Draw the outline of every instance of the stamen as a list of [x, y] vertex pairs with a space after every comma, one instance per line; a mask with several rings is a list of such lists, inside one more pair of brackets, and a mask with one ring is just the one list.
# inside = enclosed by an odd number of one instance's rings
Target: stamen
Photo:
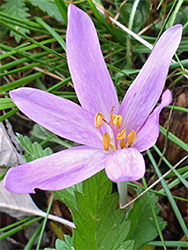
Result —
[[108, 151], [110, 146], [110, 135], [108, 133], [104, 133], [103, 138], [103, 145], [105, 150]]
[[127, 138], [126, 137], [126, 131], [124, 128], [122, 131], [117, 134], [117, 139], [119, 140]]
[[112, 119], [114, 124], [118, 127], [120, 127], [122, 123], [122, 116], [117, 114], [113, 114], [115, 115], [112, 115]]
[[127, 143], [129, 147], [130, 146], [131, 146], [136, 138], [136, 133], [133, 129], [130, 134], [128, 136], [129, 139]]
[[121, 140], [120, 141], [120, 145], [121, 149], [125, 148], [126, 144], [124, 139], [123, 139]]
[[[128, 139], [126, 138], [127, 136], [126, 129], [121, 130], [123, 129], [121, 127], [123, 118], [122, 117], [121, 115], [117, 114], [112, 114], [113, 110], [114, 110], [115, 106], [113, 106], [110, 112], [109, 117], [110, 118], [109, 121], [104, 119], [103, 115], [100, 112], [96, 114], [94, 123], [96, 128], [100, 130], [99, 131], [103, 137], [103, 144], [104, 150], [108, 151], [109, 149], [113, 151], [115, 151], [119, 149], [119, 148], [123, 149], [123, 148], [127, 147], [127, 148], [131, 146], [136, 138], [136, 133], [133, 129], [130, 133], [129, 132]], [[111, 137], [110, 134], [106, 132], [106, 133], [103, 132], [101, 126], [102, 128], [103, 123], [106, 123], [111, 129]]]
[[95, 119], [95, 126], [97, 129], [103, 125], [103, 118], [104, 120], [102, 113], [101, 114], [100, 112], [96, 114]]

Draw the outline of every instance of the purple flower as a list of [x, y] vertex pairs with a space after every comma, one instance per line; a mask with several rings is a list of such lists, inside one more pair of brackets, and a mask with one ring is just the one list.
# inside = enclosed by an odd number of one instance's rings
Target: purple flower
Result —
[[16, 193], [34, 193], [35, 188], [46, 190], [60, 190], [81, 182], [105, 168], [108, 177], [114, 182], [129, 181], [134, 181], [142, 178], [145, 172], [145, 163], [141, 152], [150, 148], [155, 144], [159, 134], [159, 116], [161, 109], [171, 102], [171, 92], [167, 89], [162, 96], [161, 104], [154, 109], [157, 102], [163, 90], [171, 60], [180, 43], [182, 31], [182, 25], [177, 25], [167, 30], [160, 38], [147, 61], [127, 92], [120, 106], [120, 108], [116, 91], [106, 66], [100, 47], [95, 27], [88, 15], [70, 3], [68, 11], [68, 26], [66, 39], [68, 64], [76, 92], [81, 106], [68, 100], [40, 90], [31, 88], [20, 88], [10, 92], [11, 98], [21, 111], [34, 121], [60, 136], [84, 145], [65, 150], [10, 169], [6, 175], [4, 184], [7, 189]]

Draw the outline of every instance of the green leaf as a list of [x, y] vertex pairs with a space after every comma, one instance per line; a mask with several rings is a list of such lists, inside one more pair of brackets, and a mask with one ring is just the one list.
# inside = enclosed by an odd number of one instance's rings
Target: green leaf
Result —
[[77, 209], [72, 211], [73, 213], [73, 220], [77, 228], [74, 230], [73, 237], [74, 246], [76, 250], [91, 249], [100, 249], [117, 250], [118, 246], [119, 248], [125, 240], [130, 228], [130, 222], [125, 220], [125, 210], [116, 209], [117, 207], [119, 198], [117, 193], [112, 193], [112, 182], [106, 177], [105, 171], [101, 171], [87, 180], [83, 182], [83, 188], [82, 193], [76, 191], [75, 196], [77, 205]]
[[33, 144], [27, 136], [22, 136], [22, 135], [17, 133], [17, 137], [22, 147], [24, 147], [27, 152], [24, 156], [27, 162], [43, 157], [49, 155], [53, 153], [51, 149], [49, 147], [44, 149], [42, 147], [39, 143], [35, 142]]
[[[147, 195], [143, 195], [142, 197], [137, 200], [134, 204], [133, 208], [129, 211], [128, 218], [131, 222], [131, 226], [127, 239], [131, 240], [135, 240], [135, 250], [140, 249], [142, 246], [156, 238], [158, 236], [158, 232], [156, 227], [154, 221], [153, 215], [150, 206]], [[158, 200], [157, 196], [153, 194], [149, 195], [151, 196], [152, 203], [154, 206], [154, 208], [156, 215], [159, 213], [160, 209], [156, 204]], [[161, 231], [166, 225], [166, 223], [161, 217], [157, 216], [158, 221]]]
[[58, 8], [54, 1], [55, 0], [30, 0], [30, 3], [34, 6], [35, 6], [39, 7], [42, 11], [47, 13], [49, 16], [53, 17], [57, 20], [61, 22], [64, 21], [62, 17], [61, 13], [60, 13]]
[[67, 235], [64, 236], [65, 240], [66, 241], [64, 241], [57, 239], [55, 245], [56, 249], [52, 248], [54, 249], [48, 248], [43, 249], [45, 250], [74, 250], [73, 245], [73, 241], [72, 237], [71, 237]]
[[125, 210], [120, 210], [116, 209], [117, 207], [119, 198], [117, 193], [112, 193], [112, 182], [106, 177], [105, 171], [101, 171], [94, 176], [81, 183], [67, 189], [53, 192], [56, 197], [60, 200], [66, 203], [71, 210], [73, 214], [73, 220], [77, 228], [73, 232], [73, 238], [74, 246], [76, 250], [88, 249], [89, 250], [100, 249], [117, 250], [118, 247], [124, 247], [126, 237], [129, 231], [130, 226], [130, 222], [125, 220]]
[[64, 202], [70, 209], [71, 207], [71, 210], [77, 210], [77, 206], [75, 194], [75, 191], [77, 191], [81, 193], [82, 193], [82, 183], [78, 183], [78, 184], [73, 186], [66, 189], [61, 190], [57, 191], [53, 191], [54, 195], [60, 200]]
[[47, 141], [50, 142], [56, 143], [65, 147], [66, 148], [71, 148], [72, 146], [70, 142], [70, 144], [67, 142], [61, 139], [57, 136], [48, 130], [41, 126], [37, 124], [35, 124], [32, 131], [31, 132], [32, 137], [34, 137], [34, 139], [39, 139], [39, 141], [44, 141], [44, 139], [47, 143]]
[[127, 240], [129, 241], [125, 241], [117, 250], [134, 250], [134, 241], [132, 240]]
[[67, 235], [63, 236], [65, 237], [65, 241], [59, 240], [60, 239], [56, 240], [56, 246], [57, 250], [73, 250], [73, 241], [72, 237], [71, 237]]
[[[3, 12], [11, 16], [21, 18], [25, 20], [29, 21], [28, 17], [31, 15], [28, 13], [28, 9], [25, 5], [25, 3], [24, 1], [16, 0], [6, 0], [6, 3], [2, 5], [1, 9], [2, 7]], [[14, 25], [10, 24], [10, 26], [14, 27], [16, 29], [21, 32], [25, 34], [28, 33], [30, 33], [29, 29], [28, 29]], [[15, 37], [16, 41], [19, 43], [22, 38], [22, 37], [12, 31], [11, 31], [10, 35]]]

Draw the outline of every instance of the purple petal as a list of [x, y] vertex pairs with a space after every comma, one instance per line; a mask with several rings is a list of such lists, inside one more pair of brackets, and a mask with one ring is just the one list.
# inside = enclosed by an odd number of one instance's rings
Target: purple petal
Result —
[[134, 147], [139, 151], [141, 152], [146, 150], [152, 147], [156, 142], [159, 135], [159, 117], [160, 113], [163, 108], [171, 103], [172, 99], [171, 92], [168, 90], [166, 90], [163, 94], [161, 104], [155, 108], [155, 109], [152, 113], [148, 118], [146, 122], [137, 135], [137, 142], [132, 146]]
[[141, 70], [139, 74], [127, 92], [120, 108], [120, 113], [124, 118], [124, 125], [127, 129], [127, 133], [130, 133], [131, 130], [134, 129], [136, 133], [140, 130], [159, 98], [163, 90], [171, 60], [180, 43], [182, 32], [182, 25], [175, 25], [167, 30], [160, 38], [156, 44], [149, 58]]
[[17, 167], [12, 167], [8, 172], [5, 177], [4, 184], [5, 188], [12, 192], [17, 193], [35, 193], [34, 189], [37, 188], [44, 190], [58, 190], [66, 188], [76, 184], [90, 177], [100, 171], [104, 168], [103, 162], [107, 154], [103, 151], [95, 150], [83, 146], [73, 148], [56, 153], [33, 161]]
[[100, 112], [107, 118], [109, 117], [109, 113], [114, 105], [115, 107], [115, 111], [117, 111], [119, 107], [116, 91], [108, 71], [101, 51], [99, 42], [95, 27], [93, 23], [87, 14], [70, 3], [68, 11], [68, 25], [66, 39], [66, 48], [68, 63], [69, 68], [77, 95], [80, 102], [83, 108], [91, 112], [95, 115]]
[[90, 113], [78, 105], [66, 99], [56, 96], [45, 91], [40, 90], [32, 88], [20, 88], [10, 92], [10, 95], [13, 101], [18, 107], [21, 111], [31, 119], [56, 134], [60, 136], [79, 143], [84, 144], [93, 148], [99, 148], [103, 149], [102, 140], [101, 136], [97, 130], [94, 125], [94, 116]]
[[123, 148], [125, 149], [115, 151], [115, 152], [111, 154], [106, 157], [105, 168], [108, 178], [115, 182], [128, 181], [135, 181], [140, 179], [144, 176], [145, 172], [145, 163], [142, 155], [137, 149], [133, 148]]

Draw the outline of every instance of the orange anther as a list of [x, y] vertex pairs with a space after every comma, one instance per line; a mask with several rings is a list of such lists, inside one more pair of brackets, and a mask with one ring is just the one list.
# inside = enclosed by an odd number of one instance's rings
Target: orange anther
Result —
[[97, 129], [103, 125], [103, 118], [104, 120], [102, 113], [101, 114], [100, 112], [96, 114], [95, 119], [95, 126]]
[[103, 145], [105, 150], [108, 151], [110, 146], [110, 135], [108, 133], [104, 133], [103, 138]]
[[126, 131], [124, 128], [122, 131], [117, 134], [117, 139], [119, 140], [127, 138], [126, 137]]
[[122, 116], [117, 114], [113, 114], [115, 115], [112, 115], [112, 119], [114, 124], [118, 127], [121, 126], [122, 122]]
[[136, 133], [133, 129], [130, 134], [128, 136], [129, 139], [127, 143], [130, 147], [131, 146], [136, 138]]
[[123, 139], [121, 140], [120, 141], [120, 145], [121, 149], [125, 148], [126, 144], [124, 139]]

